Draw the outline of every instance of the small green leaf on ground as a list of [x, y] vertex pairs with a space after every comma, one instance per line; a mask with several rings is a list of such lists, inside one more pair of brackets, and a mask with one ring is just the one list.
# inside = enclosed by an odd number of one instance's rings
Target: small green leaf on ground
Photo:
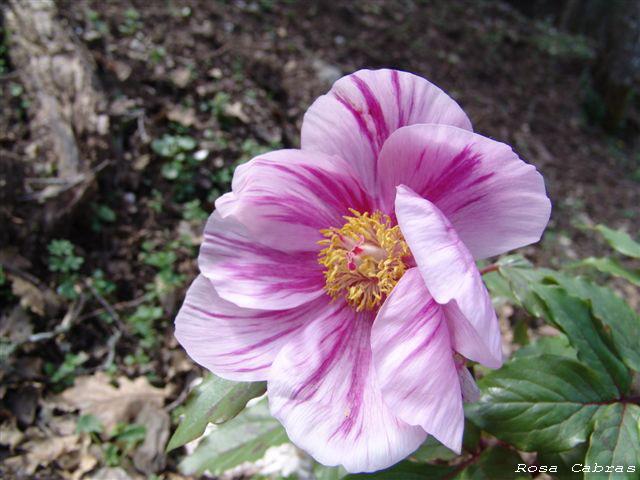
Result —
[[76, 428], [77, 433], [101, 433], [103, 430], [103, 426], [99, 419], [93, 415], [88, 414], [86, 415], [81, 415], [78, 419], [77, 423]]

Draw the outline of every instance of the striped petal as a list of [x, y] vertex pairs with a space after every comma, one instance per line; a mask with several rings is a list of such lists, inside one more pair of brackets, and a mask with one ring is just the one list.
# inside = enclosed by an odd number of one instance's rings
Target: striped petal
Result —
[[272, 414], [282, 422], [290, 439], [321, 463], [328, 466], [343, 465], [348, 472], [374, 471], [385, 468], [399, 461], [415, 450], [426, 439], [426, 433], [419, 427], [412, 427], [397, 418], [384, 402], [373, 370], [370, 341], [372, 313], [357, 314], [343, 303], [341, 311], [331, 319], [319, 319], [306, 326], [303, 332], [284, 347], [274, 361], [268, 382], [268, 395]]
[[332, 309], [323, 297], [296, 309], [277, 311], [253, 310], [241, 308], [219, 297], [210, 281], [200, 274], [189, 288], [184, 302], [175, 320], [175, 336], [188, 353], [196, 362], [221, 377], [233, 380], [244, 381], [266, 380], [268, 372], [275, 357], [283, 346], [299, 332], [311, 319], [325, 317]]
[[379, 184], [381, 200], [385, 210], [391, 209], [394, 203], [397, 185], [404, 184], [437, 206], [451, 222], [460, 238], [476, 259], [500, 254], [538, 241], [549, 219], [551, 205], [546, 193], [543, 179], [534, 166], [524, 163], [507, 145], [456, 127], [441, 125], [415, 125], [400, 129], [390, 136], [380, 153], [379, 164]]
[[295, 307], [311, 301], [323, 295], [324, 278], [315, 251], [303, 251], [285, 252], [265, 245], [243, 225], [232, 216], [222, 217], [218, 211], [214, 211], [207, 223], [198, 261], [202, 274], [210, 280], [220, 297], [241, 307], [268, 310], [283, 310]]
[[279, 150], [262, 155], [237, 168], [234, 174], [231, 193], [220, 198], [215, 205], [224, 219], [231, 216], [244, 225], [250, 234], [264, 244], [283, 251], [318, 251], [317, 241], [323, 238], [319, 231], [334, 226], [341, 226], [344, 222], [342, 217], [349, 214], [350, 207], [359, 211], [368, 211], [371, 207], [369, 196], [362, 186], [352, 168], [343, 159], [317, 152], [309, 152], [298, 150]]
[[426, 80], [410, 73], [394, 70], [361, 70], [338, 80], [327, 94], [320, 97], [313, 103], [305, 115], [302, 126], [301, 143], [303, 150], [314, 150], [342, 157], [352, 164], [369, 190], [375, 185], [376, 165], [377, 156], [388, 136], [400, 127], [420, 123], [432, 123], [452, 125], [471, 130], [469, 120], [458, 104], [440, 89]]
[[473, 258], [449, 221], [436, 206], [407, 187], [401, 185], [397, 190], [395, 206], [398, 223], [412, 253], [427, 288], [434, 300], [443, 306], [453, 341], [454, 349], [465, 357], [495, 369], [502, 365], [501, 343], [499, 325], [488, 293]]
[[432, 299], [417, 268], [411, 268], [400, 280], [378, 313], [372, 329], [371, 341], [376, 374], [385, 402], [398, 417], [411, 425], [418, 425], [446, 446], [459, 453], [461, 448], [464, 423], [461, 388], [445, 316], [441, 306]]

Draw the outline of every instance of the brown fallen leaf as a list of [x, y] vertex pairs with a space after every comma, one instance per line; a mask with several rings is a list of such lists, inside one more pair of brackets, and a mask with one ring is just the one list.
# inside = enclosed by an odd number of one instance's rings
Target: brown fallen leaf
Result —
[[45, 298], [43, 292], [35, 284], [16, 276], [11, 277], [12, 287], [12, 293], [20, 299], [20, 305], [25, 309], [29, 309], [39, 316], [44, 316], [45, 312]]
[[133, 380], [121, 376], [118, 380], [118, 387], [112, 386], [110, 377], [101, 371], [93, 375], [76, 378], [74, 386], [64, 391], [60, 396], [61, 403], [74, 409], [79, 409], [82, 414], [91, 414], [98, 418], [104, 426], [107, 433], [112, 431], [119, 422], [129, 422], [134, 419], [147, 403], [161, 408], [165, 399], [170, 393], [169, 387], [162, 389], [151, 386], [144, 375]]
[[25, 436], [23, 432], [18, 429], [14, 422], [7, 421], [0, 424], [0, 444], [8, 447], [12, 451], [24, 440]]
[[197, 120], [196, 115], [195, 109], [191, 108], [186, 108], [179, 105], [172, 105], [167, 111], [167, 118], [172, 121], [180, 124], [186, 127], [192, 126]]
[[45, 438], [28, 441], [20, 446], [27, 452], [23, 455], [9, 458], [7, 462], [12, 470], [31, 476], [33, 475], [39, 466], [46, 466], [57, 460], [61, 456], [77, 449], [79, 438], [78, 434], [54, 438]]
[[248, 123], [251, 121], [245, 112], [244, 112], [242, 103], [238, 101], [233, 103], [225, 105], [224, 112], [229, 117], [237, 118], [244, 123]]
[[173, 83], [180, 88], [186, 87], [191, 81], [191, 77], [192, 73], [188, 68], [181, 68], [174, 69], [170, 74], [170, 78]]
[[135, 420], [136, 424], [144, 425], [146, 429], [146, 434], [144, 442], [136, 449], [133, 459], [136, 469], [148, 475], [160, 472], [165, 467], [166, 457], [164, 452], [169, 435], [170, 423], [170, 418], [167, 412], [157, 406], [147, 403], [138, 414]]
[[123, 468], [119, 467], [103, 467], [96, 472], [92, 475], [88, 477], [87, 476], [88, 480], [132, 480], [132, 478]]
[[4, 313], [0, 316], [0, 336], [6, 338], [13, 343], [21, 343], [26, 341], [33, 332], [33, 328], [29, 316], [22, 306], [16, 305], [10, 312]]
[[81, 441], [78, 449], [74, 450], [63, 455], [59, 458], [57, 462], [62, 470], [61, 474], [65, 479], [72, 480], [80, 480], [88, 472], [94, 469], [98, 464], [98, 457], [91, 452], [91, 440], [89, 436], [85, 434], [81, 436]]

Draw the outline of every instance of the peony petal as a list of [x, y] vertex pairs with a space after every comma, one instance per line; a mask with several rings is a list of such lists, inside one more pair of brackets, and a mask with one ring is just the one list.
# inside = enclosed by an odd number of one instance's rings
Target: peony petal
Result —
[[469, 359], [482, 363], [491, 368], [498, 368], [502, 365], [501, 343], [499, 325], [491, 301], [472, 256], [458, 236], [453, 226], [437, 207], [405, 186], [398, 186], [395, 207], [399, 225], [408, 244], [428, 290], [436, 301], [443, 306], [453, 340], [454, 349]]
[[464, 426], [464, 416], [460, 381], [457, 371], [445, 316], [441, 306], [432, 299], [417, 268], [412, 268], [405, 273], [379, 311], [372, 329], [371, 340], [375, 370], [385, 402], [398, 417], [411, 425], [418, 425], [450, 449], [460, 453]]
[[222, 217], [233, 217], [245, 226], [250, 234], [264, 244], [283, 251], [318, 251], [318, 241], [322, 238], [320, 230], [340, 226], [344, 223], [343, 216], [348, 215], [351, 208], [361, 211], [369, 211], [371, 207], [370, 199], [351, 168], [344, 160], [317, 152], [307, 152], [299, 150], [279, 150], [262, 155], [236, 168], [232, 184], [232, 193], [224, 195], [215, 203]]
[[330, 319], [318, 319], [306, 326], [304, 331], [283, 348], [274, 361], [268, 380], [268, 395], [272, 414], [282, 422], [290, 439], [321, 463], [328, 466], [342, 465], [350, 472], [373, 471], [388, 467], [399, 461], [415, 450], [426, 439], [426, 433], [419, 427], [412, 427], [397, 419], [383, 401], [372, 365], [370, 341], [372, 314], [368, 312], [358, 314], [341, 302], [341, 309]]
[[220, 297], [241, 307], [268, 310], [283, 310], [295, 307], [311, 301], [323, 295], [324, 279], [321, 266], [317, 261], [317, 252], [309, 251], [284, 252], [262, 244], [241, 224], [232, 215], [223, 219], [218, 211], [214, 211], [207, 223], [198, 261], [201, 272], [211, 281]]
[[320, 97], [311, 105], [304, 117], [301, 135], [302, 150], [314, 150], [342, 157], [354, 166], [367, 188], [375, 186], [375, 172], [378, 153], [389, 135], [402, 126], [420, 123], [431, 123], [453, 125], [471, 130], [469, 120], [458, 104], [439, 88], [422, 78], [407, 72], [385, 69], [381, 70], [361, 70], [338, 80], [327, 94]]
[[175, 336], [191, 357], [198, 363], [207, 369], [224, 378], [241, 381], [266, 380], [273, 360], [284, 344], [300, 331], [304, 325], [315, 318], [320, 318], [333, 310], [329, 305], [329, 299], [322, 298], [295, 309], [280, 311], [253, 310], [241, 308], [219, 297], [209, 280], [200, 274], [189, 288], [184, 302], [175, 320]]
[[464, 364], [460, 366], [457, 366], [460, 385], [462, 396], [464, 402], [469, 403], [477, 402], [480, 398], [480, 391], [477, 385], [473, 376], [467, 367]]
[[533, 166], [525, 163], [507, 145], [459, 128], [442, 125], [414, 125], [396, 131], [385, 144], [379, 158], [379, 174], [382, 206], [387, 210], [392, 208], [396, 194], [395, 186], [404, 184], [437, 206], [454, 226], [459, 236], [477, 260], [498, 254], [538, 241], [548, 221], [551, 208], [542, 177]]

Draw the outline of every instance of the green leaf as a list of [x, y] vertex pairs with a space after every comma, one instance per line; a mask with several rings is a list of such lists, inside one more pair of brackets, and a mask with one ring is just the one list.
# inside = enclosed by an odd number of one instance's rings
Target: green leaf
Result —
[[186, 136], [178, 136], [176, 139], [178, 147], [182, 150], [184, 151], [188, 151], [193, 150], [197, 146], [197, 142], [194, 138]]
[[566, 334], [569, 340], [578, 352], [578, 357], [594, 369], [603, 372], [608, 380], [614, 388], [618, 388], [620, 394], [626, 392], [630, 383], [630, 376], [626, 367], [606, 343], [604, 332], [599, 331], [596, 324], [586, 303], [578, 298], [568, 295], [567, 291], [558, 286], [537, 284], [533, 286], [533, 290], [544, 302], [547, 308], [550, 322]]
[[604, 225], [599, 225], [594, 228], [601, 233], [610, 246], [620, 253], [627, 256], [635, 258], [640, 258], [640, 244], [632, 239], [630, 235], [623, 231], [610, 229]]
[[502, 257], [497, 263], [500, 275], [504, 277], [509, 283], [512, 292], [518, 304], [524, 308], [535, 317], [543, 317], [545, 312], [544, 306], [537, 295], [532, 291], [532, 285], [540, 283], [550, 271], [539, 269], [534, 269], [531, 263], [519, 255]]
[[[442, 444], [432, 436], [429, 436], [425, 442], [412, 454], [408, 457], [412, 460], [425, 463], [437, 460], [450, 460], [456, 458], [457, 454]], [[466, 420], [464, 429], [463, 446], [465, 452], [472, 452], [476, 451], [480, 438], [481, 431], [470, 421]]]
[[553, 472], [553, 478], [556, 480], [576, 480], [577, 478], [576, 473], [571, 471], [572, 467], [576, 464], [583, 464], [588, 446], [586, 442], [578, 445], [570, 450], [555, 453], [543, 452], [538, 454], [538, 460], [537, 462], [539, 465], [556, 466], [557, 472]]
[[[585, 474], [585, 479], [638, 479], [638, 473], [627, 473], [627, 467], [632, 466], [640, 468], [640, 406], [629, 403], [616, 403], [602, 408], [597, 416], [584, 464], [590, 468], [591, 472]], [[610, 465], [624, 467], [625, 473], [613, 472], [607, 473], [605, 468]], [[595, 464], [606, 466], [602, 472], [595, 472]]]
[[491, 295], [491, 299], [495, 304], [499, 305], [503, 303], [519, 304], [518, 300], [513, 293], [509, 281], [497, 271], [484, 274], [482, 278]]
[[435, 460], [451, 460], [457, 457], [457, 454], [442, 444], [432, 436], [429, 436], [425, 442], [412, 454], [410, 456], [411, 459], [419, 462], [431, 462]]
[[571, 346], [567, 337], [561, 333], [553, 337], [542, 337], [530, 344], [517, 350], [513, 355], [513, 358], [518, 358], [528, 356], [537, 356], [545, 354], [551, 354], [566, 357], [577, 360], [577, 351]]
[[205, 470], [216, 476], [245, 462], [253, 462], [263, 457], [268, 448], [288, 442], [288, 438], [280, 423], [270, 416], [266, 401], [262, 401], [253, 407], [246, 410], [230, 421], [215, 428], [198, 446], [193, 454], [187, 457], [180, 463], [179, 468], [184, 475], [201, 475]]
[[177, 448], [201, 436], [205, 430], [208, 423], [220, 424], [232, 419], [244, 409], [248, 401], [263, 394], [266, 390], [266, 382], [242, 383], [234, 382], [220, 378], [214, 375], [210, 375], [191, 393], [186, 405], [183, 419], [168, 443], [167, 452]]
[[564, 451], [586, 441], [590, 433], [592, 420], [602, 402], [611, 401], [617, 397], [618, 391], [610, 385], [602, 384], [600, 375], [583, 364], [565, 357], [551, 355], [517, 357], [498, 370], [490, 373], [478, 382], [482, 392], [481, 401], [466, 406], [465, 410], [469, 418], [479, 427], [524, 451]]
[[347, 474], [346, 470], [342, 466], [336, 467], [328, 467], [318, 463], [316, 463], [313, 468], [314, 476], [316, 480], [340, 480], [344, 478]]
[[520, 457], [515, 451], [501, 447], [492, 447], [485, 450], [479, 455], [471, 457], [455, 466], [436, 465], [406, 461], [400, 463], [386, 470], [369, 474], [350, 475], [345, 479], [352, 480], [470, 480], [493, 480], [498, 479], [505, 480], [528, 479], [532, 477], [527, 473], [516, 473], [518, 465], [523, 463]]
[[124, 450], [128, 451], [132, 450], [134, 446], [145, 439], [146, 435], [146, 428], [144, 425], [119, 423], [112, 433], [112, 439], [118, 444], [122, 445]]
[[456, 471], [456, 467], [426, 464], [407, 461], [403, 461], [388, 469], [381, 471], [368, 474], [353, 474], [346, 477], [346, 480], [441, 480], [454, 478]]
[[486, 450], [480, 455], [478, 459], [467, 466], [460, 473], [454, 477], [457, 480], [490, 480], [501, 479], [506, 480], [527, 479], [531, 478], [530, 474], [516, 471], [519, 464], [524, 463], [520, 457], [515, 451], [501, 447], [494, 447]]
[[634, 270], [630, 270], [621, 265], [617, 260], [606, 257], [598, 258], [594, 257], [590, 257], [570, 265], [573, 267], [581, 267], [585, 266], [594, 268], [603, 273], [624, 279], [637, 286], [640, 286], [640, 272]]
[[589, 302], [594, 316], [603, 324], [605, 329], [610, 332], [613, 343], [618, 353], [627, 366], [636, 371], [640, 371], [640, 350], [638, 346], [640, 342], [640, 316], [632, 310], [626, 302], [619, 297], [611, 290], [583, 279], [561, 275], [555, 275], [554, 280], [564, 288], [571, 295]]
[[76, 433], [101, 433], [103, 430], [103, 426], [99, 419], [93, 415], [87, 414], [79, 417], [76, 426]]

